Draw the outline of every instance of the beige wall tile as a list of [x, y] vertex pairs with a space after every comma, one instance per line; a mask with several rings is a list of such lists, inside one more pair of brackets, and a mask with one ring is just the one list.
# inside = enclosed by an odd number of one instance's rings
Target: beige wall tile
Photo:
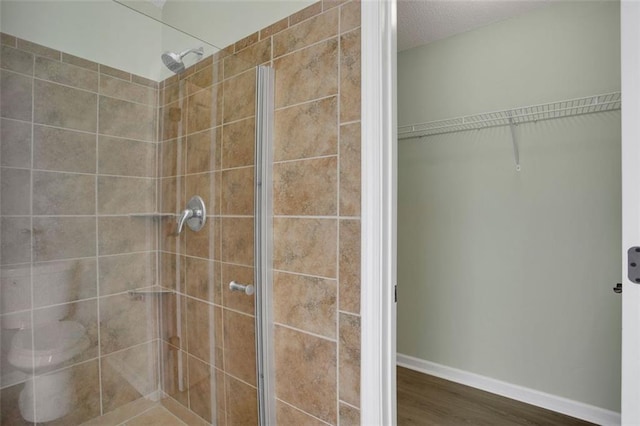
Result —
[[252, 69], [224, 81], [224, 112], [223, 117], [224, 123], [228, 123], [234, 121], [253, 116], [255, 115], [255, 105], [256, 79], [255, 70]]
[[111, 77], [103, 74], [100, 79], [99, 94], [124, 100], [143, 104], [156, 107], [157, 103], [157, 98], [158, 94], [156, 89], [147, 86], [129, 82], [116, 78]]
[[188, 97], [187, 104], [187, 131], [189, 134], [212, 128], [222, 124], [222, 100], [223, 102], [222, 84], [217, 84], [204, 90], [202, 90]]
[[161, 122], [160, 128], [161, 134], [161, 140], [170, 140], [186, 134], [186, 117], [187, 105], [186, 101], [177, 101], [160, 108], [159, 115]]
[[222, 169], [246, 166], [254, 164], [255, 146], [255, 118], [251, 117], [231, 124], [225, 124], [223, 128], [222, 151]]
[[277, 400], [276, 403], [276, 415], [277, 423], [283, 425], [294, 425], [317, 426], [326, 426], [326, 423], [319, 420], [287, 404]]
[[99, 136], [98, 147], [98, 173], [125, 176], [155, 177], [156, 173], [156, 143], [143, 142], [104, 136]]
[[143, 252], [109, 256], [102, 256], [98, 258], [99, 267], [98, 271], [99, 275], [100, 291], [101, 296], [154, 285], [156, 273], [156, 261], [154, 252]]
[[340, 38], [340, 49], [341, 53], [340, 62], [340, 119], [342, 123], [359, 120], [361, 112], [361, 67], [360, 52], [361, 48], [360, 29], [344, 34]]
[[58, 61], [49, 59], [42, 57], [36, 57], [35, 61], [34, 76], [38, 78], [94, 92], [98, 92], [98, 73], [79, 67]]
[[60, 60], [62, 54], [58, 51], [35, 43], [34, 43], [18, 38], [17, 41], [17, 48], [33, 53], [37, 55], [46, 57], [50, 59]]
[[88, 215], [95, 214], [95, 177], [90, 175], [75, 174], [52, 172], [45, 172], [33, 171], [33, 214], [38, 215]]
[[276, 326], [274, 335], [275, 355], [276, 397], [293, 405], [312, 415], [332, 424], [337, 422], [336, 403], [337, 372], [336, 365], [336, 343], [324, 339], [282, 327]]
[[259, 32], [256, 32], [238, 41], [234, 44], [234, 52], [238, 52], [256, 43], [259, 39]]
[[275, 322], [331, 338], [336, 338], [337, 288], [336, 281], [280, 272], [275, 272], [273, 276], [273, 306]]
[[154, 89], [158, 89], [159, 88], [159, 84], [157, 81], [149, 79], [133, 74], [132, 75], [131, 82], [141, 85], [149, 87]]
[[340, 11], [340, 29], [342, 33], [347, 32], [351, 30], [361, 26], [361, 9], [359, 0], [353, 0], [341, 6]]
[[[233, 55], [229, 56], [224, 59], [224, 77], [227, 78], [231, 77], [239, 73], [267, 62], [271, 60], [271, 39], [268, 38], [247, 47]], [[256, 41], [258, 37], [258, 33], [254, 33]]]
[[41, 261], [94, 256], [96, 248], [96, 241], [95, 218], [87, 217], [33, 217], [33, 250], [34, 260]]
[[340, 310], [358, 314], [360, 313], [360, 239], [361, 237], [359, 220], [340, 220], [339, 272], [340, 280], [339, 284], [340, 304]]
[[225, 387], [227, 414], [227, 423], [229, 426], [236, 425], [258, 425], [258, 411], [256, 393], [257, 392], [255, 388], [246, 384], [227, 375], [225, 378]]
[[322, 12], [322, 3], [319, 1], [293, 14], [289, 18], [289, 22], [291, 26], [292, 26], [300, 22], [318, 14]]
[[[161, 370], [162, 390], [173, 399], [185, 407], [188, 407], [189, 403], [188, 397], [189, 389], [188, 374], [183, 374], [188, 372], [188, 354], [183, 351], [179, 357], [180, 350], [173, 346], [171, 346], [166, 343], [161, 343], [162, 358], [161, 359]], [[182, 366], [183, 376], [179, 376], [179, 367], [181, 361]], [[180, 381], [180, 380], [182, 380], [182, 387]]]
[[254, 267], [244, 266], [223, 263], [221, 264], [222, 272], [222, 294], [223, 300], [222, 302], [225, 307], [251, 315], [255, 314], [255, 296], [247, 296], [244, 292], [232, 291], [229, 288], [229, 283], [232, 281], [245, 285], [254, 285]]
[[265, 28], [260, 31], [260, 38], [261, 40], [272, 36], [288, 28], [289, 23], [288, 17], [287, 17]]
[[358, 426], [361, 424], [360, 419], [360, 411], [357, 409], [343, 403], [340, 403], [339, 410], [339, 421], [341, 426]]
[[5, 166], [29, 168], [31, 165], [31, 124], [27, 122], [16, 121], [7, 119], [0, 119], [0, 165]]
[[156, 205], [155, 195], [156, 185], [155, 179], [145, 178], [98, 176], [98, 214], [125, 214], [154, 212]]
[[[70, 375], [69, 382], [69, 387], [64, 390], [69, 391], [71, 409], [69, 413], [62, 417], [54, 421], [47, 423], [53, 426], [61, 426], [73, 424], [80, 424], [84, 422], [100, 415], [100, 396], [98, 360], [92, 360], [87, 362], [73, 366], [69, 370]], [[44, 393], [48, 387], [39, 385], [39, 382], [49, 379], [45, 376], [35, 377], [35, 389], [40, 389], [41, 392], [36, 391], [35, 396], [36, 400], [43, 398], [51, 398], [52, 395]], [[44, 414], [35, 412], [38, 417]]]
[[28, 75], [33, 75], [33, 63], [34, 59], [31, 53], [20, 50], [4, 45], [0, 47], [0, 66], [1, 68]]
[[360, 216], [361, 194], [361, 143], [360, 122], [341, 126], [340, 139], [340, 216]]
[[254, 166], [222, 171], [222, 196], [221, 213], [224, 215], [254, 215], [254, 188], [255, 176]]
[[225, 372], [250, 384], [256, 386], [255, 320], [253, 316], [245, 315], [224, 309], [224, 362]]
[[290, 160], [336, 154], [338, 150], [337, 145], [338, 133], [337, 120], [338, 114], [337, 103], [337, 96], [278, 110], [275, 113], [274, 148], [274, 161]]
[[34, 168], [43, 170], [62, 171], [86, 173], [95, 173], [96, 167], [96, 136], [91, 134], [76, 132], [69, 130], [58, 129], [36, 125], [34, 128], [34, 159], [33, 157]]
[[35, 123], [91, 132], [95, 132], [97, 124], [97, 116], [96, 111], [97, 95], [89, 92], [53, 83], [37, 80], [35, 80], [34, 95], [34, 119]]
[[100, 64], [99, 69], [100, 73], [128, 81], [131, 81], [131, 74], [127, 72], [114, 68], [104, 65]]
[[104, 355], [117, 351], [151, 341], [158, 336], [155, 301], [152, 297], [134, 298], [127, 294], [106, 296], [99, 299], [100, 307], [100, 336], [101, 354]]
[[274, 268], [278, 270], [296, 272], [330, 278], [336, 277], [336, 254], [337, 224], [336, 220], [323, 219], [275, 218], [274, 223], [274, 253], [273, 258]]
[[1, 207], [0, 211], [2, 215], [30, 215], [31, 209], [29, 195], [31, 192], [31, 172], [27, 169], [18, 169], [2, 167], [0, 170], [0, 203]]
[[[87, 258], [83, 259], [75, 259], [66, 261], [48, 262], [34, 265], [33, 282], [34, 307], [41, 307], [95, 297], [97, 295], [96, 262], [95, 258]], [[51, 268], [58, 270], [69, 270], [69, 275], [68, 280], [60, 281], [68, 284], [69, 288], [52, 289]]]
[[208, 218], [204, 226], [200, 231], [196, 232], [192, 231], [187, 226], [183, 232], [186, 240], [186, 255], [209, 259], [219, 259], [220, 237], [220, 231], [215, 218]]
[[221, 273], [218, 263], [211, 260], [188, 257], [185, 260], [186, 271], [186, 293], [190, 296], [206, 301], [218, 304], [221, 304]]
[[8, 45], [12, 47], [16, 47], [17, 43], [17, 41], [16, 37], [10, 35], [5, 33], [0, 33], [0, 43], [3, 45]]
[[[275, 86], [275, 104], [277, 108], [337, 94], [338, 90], [338, 39], [331, 39], [274, 60], [274, 67], [276, 71]], [[291, 90], [291, 82], [296, 82], [295, 90]]]
[[162, 177], [167, 177], [180, 175], [184, 174], [184, 139], [181, 138], [165, 141], [160, 144], [160, 148], [161, 162], [159, 166], [159, 172]]
[[254, 265], [254, 229], [253, 218], [221, 218], [222, 248], [221, 261], [249, 266]]
[[344, 313], [340, 313], [339, 318], [339, 381], [340, 385], [339, 394], [340, 399], [356, 407], [360, 407], [360, 317]]
[[338, 164], [337, 157], [326, 157], [324, 158], [310, 159], [280, 163], [275, 164], [273, 170], [273, 199], [275, 215], [300, 215], [329, 216], [337, 214], [337, 170]]
[[184, 87], [186, 87], [187, 93], [190, 95], [200, 91], [211, 87], [215, 83], [219, 83], [222, 79], [222, 64], [218, 62], [214, 64], [212, 63], [208, 66], [202, 68], [191, 75], [185, 80]]
[[187, 313], [186, 312], [187, 323], [187, 349], [190, 354], [213, 365], [221, 365], [221, 360], [216, 360], [216, 346], [222, 347], [222, 334], [223, 330], [222, 321], [222, 309], [212, 305], [189, 297], [186, 301]]
[[274, 36], [274, 44], [273, 52], [274, 59], [278, 57], [301, 48], [334, 36], [338, 34], [338, 28], [339, 12], [337, 8], [330, 11], [317, 15], [312, 18], [293, 26], [286, 30], [281, 32]]
[[100, 255], [104, 255], [154, 250], [155, 244], [155, 228], [153, 220], [148, 218], [122, 216], [120, 217], [98, 217], [98, 249]]
[[[88, 346], [72, 358], [58, 365], [59, 369], [72, 365], [94, 358], [98, 356], [98, 334], [97, 303], [95, 299], [93, 300], [81, 301], [60, 306], [50, 307], [33, 310], [34, 324], [46, 324], [53, 312], [59, 312], [63, 309], [67, 310], [66, 315], [60, 320], [67, 321], [72, 321], [83, 326], [85, 330], [85, 335], [88, 341]], [[46, 327], [34, 327], [33, 338], [35, 347], [44, 347], [51, 342], [52, 333], [55, 333], [54, 329]]]
[[189, 135], [187, 138], [186, 157], [186, 173], [197, 173], [209, 171], [220, 170], [221, 162], [222, 127], [217, 128]]
[[198, 173], [200, 174], [189, 175], [185, 176], [186, 182], [185, 196], [187, 200], [196, 195], [200, 196], [203, 200], [207, 211], [207, 215], [217, 214], [215, 209], [218, 207], [220, 197], [219, 192], [219, 182], [216, 182], [215, 178], [217, 177], [217, 173]]
[[139, 104], [102, 96], [100, 96], [99, 105], [99, 132], [102, 134], [146, 141], [155, 141], [156, 111], [154, 107]]
[[104, 412], [107, 413], [112, 411], [140, 398], [148, 395], [155, 391], [158, 379], [157, 374], [157, 356], [156, 341], [127, 349], [123, 351], [106, 356], [101, 359], [102, 386], [102, 399]]
[[[0, 268], [0, 295], [3, 295], [0, 299], [0, 314], [4, 314], [31, 309], [32, 304], [31, 293], [31, 268], [29, 264], [22, 264]], [[8, 384], [0, 381], [1, 386]], [[0, 377], [2, 376], [4, 372], [0, 372]], [[0, 349], [0, 357], [3, 355]], [[30, 315], [30, 311], [26, 315]], [[5, 350], [9, 349], [5, 347]]]
[[212, 382], [215, 386], [216, 374], [215, 369], [209, 364], [203, 362], [191, 356], [188, 357], [189, 373], [189, 388], [190, 406], [191, 410], [208, 422], [212, 421], [214, 407], [212, 403], [213, 394], [212, 393]]
[[62, 62], [74, 65], [85, 68], [92, 71], [99, 72], [99, 66], [97, 63], [72, 55], [62, 52]]
[[2, 237], [0, 240], [0, 261], [4, 264], [14, 264], [27, 262], [31, 262], [31, 225], [30, 218], [26, 217], [0, 217], [0, 230]]
[[30, 77], [3, 70], [0, 73], [0, 116], [4, 117], [26, 121], [31, 121], [32, 117], [32, 89], [33, 81]]

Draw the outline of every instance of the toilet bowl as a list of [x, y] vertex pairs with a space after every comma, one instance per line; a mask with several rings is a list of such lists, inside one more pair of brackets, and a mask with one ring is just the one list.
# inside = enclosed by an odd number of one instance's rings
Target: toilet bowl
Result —
[[[14, 368], [34, 377], [26, 381], [19, 398], [19, 406], [22, 417], [29, 422], [47, 422], [61, 418], [73, 408], [74, 393], [70, 369], [63, 368], [65, 363], [84, 351], [89, 347], [90, 343], [83, 325], [74, 321], [63, 320], [69, 312], [69, 303], [41, 309], [33, 317], [36, 321], [31, 328], [26, 328], [23, 322], [2, 321], [2, 329], [18, 329], [11, 339], [7, 360]], [[13, 269], [9, 275], [17, 281], [25, 281], [17, 278], [24, 275], [41, 275], [38, 279], [46, 278], [47, 284], [41, 291], [55, 292], [56, 297], [67, 296], [73, 279], [74, 263], [55, 263], [43, 265], [27, 266]], [[9, 297], [21, 294], [19, 290], [2, 294]]]
[[[31, 337], [31, 330], [22, 330], [15, 334], [11, 342], [8, 360], [11, 365], [23, 371], [30, 371], [33, 365], [36, 380], [27, 381], [20, 395], [19, 402], [20, 410], [24, 419], [31, 422], [46, 422], [55, 420], [65, 415], [72, 409], [73, 393], [69, 369], [64, 369], [47, 374], [43, 374], [55, 369], [84, 351], [89, 347], [90, 343], [84, 327], [79, 323], [72, 321], [57, 321], [50, 324], [42, 325], [32, 331], [38, 336], [33, 345]], [[35, 417], [33, 411], [34, 400], [36, 404]]]

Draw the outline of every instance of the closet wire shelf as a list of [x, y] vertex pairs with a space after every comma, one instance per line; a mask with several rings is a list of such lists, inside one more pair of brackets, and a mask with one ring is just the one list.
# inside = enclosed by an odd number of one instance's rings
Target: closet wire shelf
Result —
[[481, 129], [501, 126], [514, 125], [545, 120], [576, 116], [601, 112], [621, 110], [621, 91], [603, 94], [536, 105], [446, 119], [398, 127], [398, 139], [400, 140], [425, 137], [450, 133]]

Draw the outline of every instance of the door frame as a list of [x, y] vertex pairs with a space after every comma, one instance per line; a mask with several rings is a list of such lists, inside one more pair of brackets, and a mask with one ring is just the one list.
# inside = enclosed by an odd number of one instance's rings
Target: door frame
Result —
[[[396, 308], [394, 298], [396, 279], [396, 193], [397, 189], [396, 78], [396, 0], [363, 0], [361, 28], [362, 40], [362, 163], [361, 310], [361, 424], [396, 425]], [[640, 424], [640, 286], [627, 279], [627, 247], [640, 245], [640, 145], [636, 142], [640, 137], [640, 27], [640, 2], [636, 0], [621, 0], [621, 81], [624, 106], [622, 110], [622, 244], [623, 260], [621, 417], [622, 425]]]
[[396, 311], [395, 294], [396, 272], [396, 206], [397, 132], [396, 109], [396, 0], [364, 0], [361, 4], [361, 91], [362, 95], [361, 138], [362, 167], [361, 258], [361, 425], [396, 425]]
[[627, 257], [627, 248], [640, 245], [640, 192], [638, 182], [640, 182], [640, 146], [637, 142], [640, 136], [640, 52], [640, 3], [636, 1], [624, 0], [621, 3], [621, 86], [623, 106], [621, 110], [622, 138], [622, 255], [623, 262], [622, 269], [623, 284], [622, 303], [622, 366], [621, 389], [621, 421], [622, 425], [640, 424], [640, 286], [629, 280], [626, 269]]

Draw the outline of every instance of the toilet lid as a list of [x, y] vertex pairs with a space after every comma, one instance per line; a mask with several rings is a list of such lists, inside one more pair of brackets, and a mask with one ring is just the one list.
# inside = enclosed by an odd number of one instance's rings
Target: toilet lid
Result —
[[[31, 339], [31, 330], [23, 330], [16, 333], [11, 343], [11, 349], [16, 356], [33, 356], [37, 358], [58, 358], [64, 353], [68, 354], [63, 358], [70, 358], [74, 356], [79, 352], [75, 347], [79, 345], [84, 346], [86, 339], [86, 330], [80, 323], [73, 321], [56, 321], [33, 329], [34, 336], [33, 343]], [[38, 361], [36, 358], [36, 365]]]

